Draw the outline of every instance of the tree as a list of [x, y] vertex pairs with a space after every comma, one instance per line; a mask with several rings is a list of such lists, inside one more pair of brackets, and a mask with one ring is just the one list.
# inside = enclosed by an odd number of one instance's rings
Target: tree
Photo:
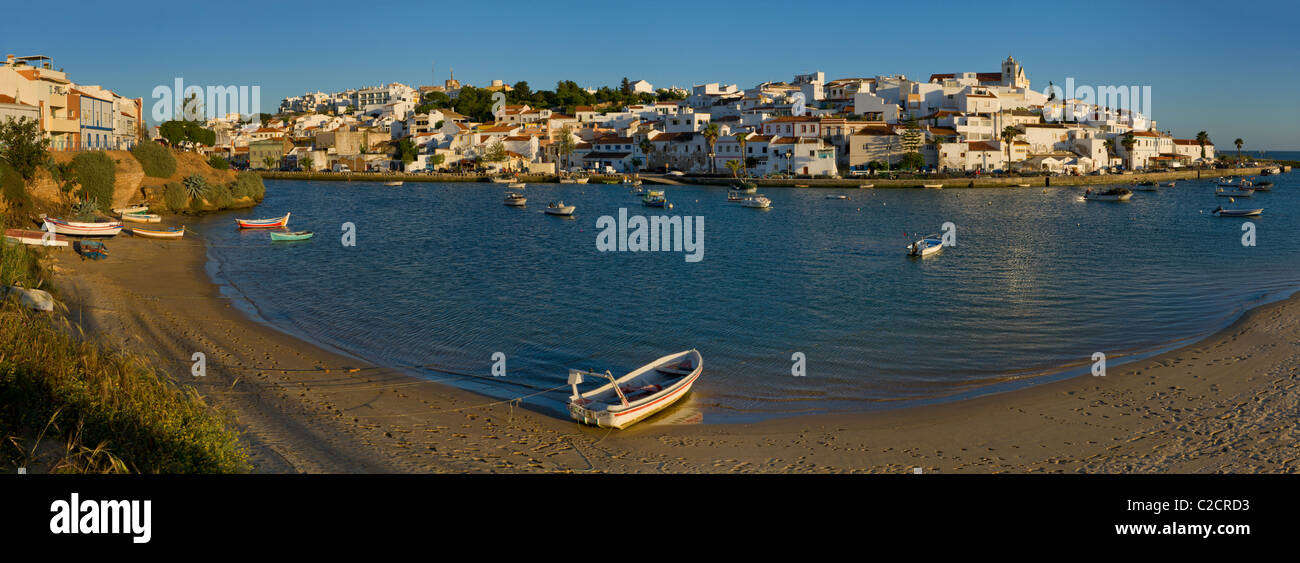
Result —
[[1243, 139], [1239, 138], [1234, 140], [1234, 144], [1237, 150], [1237, 159], [1240, 164], [1241, 158], [1240, 154], [1242, 146], [1243, 148], [1244, 143]]
[[398, 159], [402, 161], [404, 165], [414, 162], [417, 158], [418, 151], [414, 144], [410, 138], [404, 138], [399, 140], [396, 146], [396, 155]]
[[300, 167], [307, 171], [313, 170], [313, 166], [314, 160], [309, 156], [304, 156], [299, 159]]
[[630, 97], [634, 95], [634, 90], [632, 85], [630, 81], [627, 77], [623, 77], [620, 86], [620, 93], [626, 97]]
[[1134, 133], [1131, 131], [1127, 131], [1121, 138], [1120, 145], [1125, 149], [1128, 160], [1127, 168], [1131, 171], [1134, 167], [1134, 156], [1133, 151], [1136, 144], [1136, 139]]
[[277, 159], [271, 156], [263, 157], [262, 161], [266, 169], [274, 169], [277, 163]]
[[720, 134], [720, 128], [716, 123], [710, 122], [701, 132], [709, 147], [708, 155], [711, 173], [716, 173], [716, 164], [714, 151], [715, 145]]
[[[740, 153], [743, 160], [745, 158], [748, 133], [743, 131], [735, 134], [734, 137], [739, 145]], [[745, 169], [745, 175], [749, 176], [748, 166]]]
[[1019, 134], [1019, 130], [1014, 126], [1008, 125], [1001, 131], [1001, 138], [1006, 148], [1006, 153], [1007, 155], [1005, 169], [1010, 169], [1010, 164], [1012, 160], [1011, 153], [1011, 145], [1015, 138]]
[[1112, 156], [1115, 151], [1115, 144], [1113, 139], [1106, 139], [1103, 144], [1103, 146], [1106, 152], [1106, 166], [1109, 167]]
[[1195, 139], [1200, 147], [1200, 153], [1201, 159], [1205, 159], [1206, 155], [1205, 146], [1210, 143], [1210, 140], [1207, 131], [1199, 131], [1196, 136]]
[[638, 157], [634, 157], [631, 162], [634, 169], [634, 173], [639, 172], [640, 167], [642, 166], [644, 162], [642, 158]]
[[913, 151], [905, 153], [900, 160], [899, 167], [906, 170], [919, 169], [924, 166], [924, 157], [918, 152]]
[[484, 159], [490, 162], [502, 162], [506, 160], [508, 156], [503, 142], [498, 138], [491, 143], [487, 148], [484, 154]]
[[439, 167], [445, 162], [446, 158], [444, 154], [434, 154], [429, 161], [430, 165], [435, 169]]
[[639, 147], [641, 151], [646, 157], [647, 166], [650, 162], [650, 158], [655, 149], [653, 142], [647, 137], [640, 140]]
[[727, 160], [725, 165], [732, 173], [734, 178], [739, 178], [739, 171], [743, 165], [741, 161], [737, 160]]
[[564, 158], [564, 166], [567, 170], [569, 166], [569, 156], [576, 150], [576, 145], [572, 139], [572, 128], [568, 125], [564, 125], [559, 132], [559, 138], [557, 142], [557, 153]]
[[25, 180], [30, 180], [38, 168], [49, 160], [48, 150], [49, 140], [44, 138], [40, 130], [38, 121], [24, 117], [16, 120], [9, 116], [0, 125], [0, 159], [7, 163]]
[[159, 128], [160, 135], [166, 139], [172, 147], [180, 147], [187, 144], [194, 145], [200, 144], [210, 146], [215, 145], [215, 132], [205, 128], [197, 121], [173, 120], [162, 123]]
[[943, 161], [943, 156], [942, 149], [943, 141], [941, 137], [935, 134], [932, 138], [931, 143], [933, 146], [936, 153], [936, 166], [939, 171], [943, 171], [945, 169]]

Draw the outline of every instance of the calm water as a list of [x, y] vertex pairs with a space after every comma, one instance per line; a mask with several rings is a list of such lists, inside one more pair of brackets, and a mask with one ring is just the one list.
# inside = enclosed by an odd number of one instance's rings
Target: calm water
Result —
[[[1221, 219], [1208, 214], [1219, 203], [1211, 181], [1183, 181], [1159, 193], [1138, 192], [1130, 203], [1078, 202], [1082, 188], [899, 190], [765, 189], [775, 208], [765, 212], [725, 203], [724, 188], [666, 187], [673, 214], [705, 217], [704, 259], [688, 264], [681, 253], [598, 252], [596, 218], [626, 208], [633, 214], [651, 214], [622, 186], [529, 184], [525, 210], [501, 205], [501, 185], [412, 183], [396, 188], [374, 183], [268, 181], [266, 201], [255, 210], [207, 217], [191, 227], [210, 243], [210, 272], [236, 298], [274, 326], [386, 366], [435, 365], [447, 371], [489, 375], [494, 351], [507, 354], [508, 377], [487, 381], [422, 369], [422, 373], [505, 398], [564, 383], [568, 367], [612, 369], [617, 375], [668, 352], [699, 348], [707, 366], [688, 408], [714, 422], [805, 412], [878, 408], [1001, 388], [1010, 380], [1087, 368], [1095, 351], [1105, 352], [1112, 362], [1210, 333], [1254, 305], [1300, 287], [1299, 180], [1292, 174], [1274, 178], [1275, 190], [1234, 204], [1267, 209], [1256, 221], [1258, 247], [1241, 246], [1243, 219]], [[291, 227], [318, 233], [310, 243], [270, 244], [267, 232], [238, 232], [232, 217], [271, 217], [292, 211]], [[957, 226], [957, 246], [924, 261], [905, 257], [903, 232], [934, 234], [949, 220]], [[556, 198], [578, 206], [576, 220], [545, 216], [541, 208]], [[807, 376], [791, 376], [791, 355], [806, 354]], [[356, 224], [356, 247], [340, 244], [343, 222]], [[557, 391], [541, 403], [558, 409], [567, 393]], [[824, 199], [830, 193], [848, 194], [849, 201]]]

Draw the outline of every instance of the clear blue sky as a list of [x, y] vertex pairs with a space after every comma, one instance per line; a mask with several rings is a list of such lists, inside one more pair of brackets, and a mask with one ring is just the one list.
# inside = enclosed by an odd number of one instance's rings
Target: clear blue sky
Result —
[[264, 110], [273, 111], [281, 98], [308, 90], [330, 91], [394, 81], [415, 85], [431, 83], [430, 65], [436, 63], [439, 84], [452, 66], [462, 83], [482, 85], [492, 79], [527, 80], [534, 89], [552, 89], [558, 79], [571, 79], [585, 86], [614, 85], [623, 77], [644, 78], [658, 87], [719, 82], [749, 86], [764, 80], [789, 80], [793, 74], [821, 70], [830, 78], [902, 73], [921, 80], [936, 72], [995, 71], [1008, 53], [1022, 61], [1036, 91], [1071, 76], [1081, 85], [1152, 85], [1153, 113], [1160, 127], [1184, 138], [1206, 129], [1221, 149], [1242, 136], [1248, 149], [1300, 150], [1298, 6], [1295, 2], [929, 2], [909, 5], [856, 2], [637, 2], [518, 2], [491, 0], [424, 5], [376, 0], [367, 2], [143, 2], [136, 6], [107, 2], [52, 4], [0, 18], [1, 54], [47, 54], [78, 83], [100, 84], [152, 106], [151, 90], [177, 76], [198, 85], [260, 85]]

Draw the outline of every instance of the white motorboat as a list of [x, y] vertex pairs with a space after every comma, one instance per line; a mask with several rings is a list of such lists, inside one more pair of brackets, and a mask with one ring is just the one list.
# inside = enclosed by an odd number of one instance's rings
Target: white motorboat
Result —
[[1227, 189], [1221, 187], [1216, 190], [1216, 196], [1221, 197], [1252, 197], [1255, 190], [1251, 188], [1240, 189], [1242, 188]]
[[1120, 187], [1094, 192], [1090, 188], [1084, 192], [1084, 199], [1092, 201], [1127, 201], [1132, 198], [1133, 192], [1127, 188]]
[[507, 206], [516, 206], [521, 207], [526, 205], [527, 198], [522, 194], [512, 192], [506, 194], [503, 203]]
[[1221, 207], [1217, 207], [1212, 213], [1220, 217], [1251, 217], [1260, 216], [1263, 210], [1262, 208], [1252, 209], [1225, 209]]
[[[573, 390], [568, 406], [571, 417], [582, 423], [608, 428], [622, 429], [665, 409], [687, 395], [702, 372], [702, 356], [693, 349], [662, 357], [617, 379], [608, 370], [603, 374], [579, 370], [569, 370], [569, 383]], [[583, 374], [607, 378], [609, 382], [591, 391], [580, 392], [577, 386], [583, 382]]]
[[508, 187], [512, 189], [522, 189], [526, 188], [526, 183], [520, 182], [509, 183]]
[[557, 202], [550, 202], [544, 212], [549, 215], [562, 216], [569, 216], [573, 215], [576, 209], [576, 206], [570, 205], [565, 205], [563, 201]]
[[744, 198], [741, 202], [741, 205], [748, 208], [765, 209], [771, 209], [771, 200], [760, 194], [755, 194]]
[[906, 247], [909, 256], [921, 257], [930, 256], [939, 253], [944, 249], [941, 238], [925, 238], [916, 241]]

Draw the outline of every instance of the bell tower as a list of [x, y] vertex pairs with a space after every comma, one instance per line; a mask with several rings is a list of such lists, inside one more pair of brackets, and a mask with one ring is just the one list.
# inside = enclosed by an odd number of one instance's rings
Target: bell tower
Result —
[[1002, 64], [1001, 75], [1001, 85], [1011, 87], [1029, 89], [1029, 82], [1025, 75], [1023, 67], [1010, 54]]

